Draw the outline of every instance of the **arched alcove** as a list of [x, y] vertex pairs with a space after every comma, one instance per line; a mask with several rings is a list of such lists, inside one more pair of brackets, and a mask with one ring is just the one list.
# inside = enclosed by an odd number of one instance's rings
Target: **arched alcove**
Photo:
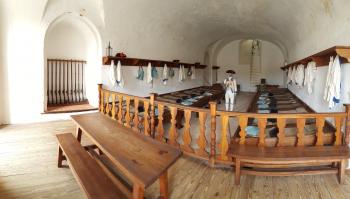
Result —
[[[216, 64], [221, 67], [218, 71], [218, 79], [216, 80], [218, 83], [223, 82], [227, 75], [225, 70], [233, 69], [236, 73], [237, 83], [241, 85], [241, 91], [256, 91], [255, 83], [251, 81], [251, 63], [245, 64], [240, 63], [240, 50], [243, 50], [241, 45], [243, 40], [236, 40], [228, 43], [220, 49], [217, 53], [216, 57], [214, 57]], [[268, 84], [284, 86], [283, 75], [283, 71], [279, 68], [284, 65], [285, 58], [284, 54], [278, 46], [271, 42], [262, 40], [258, 40], [261, 42], [261, 51], [259, 54], [260, 65], [259, 68], [259, 74], [258, 81], [261, 78], [267, 79]]]
[[[59, 17], [51, 23], [47, 29], [45, 36], [44, 52], [45, 68], [44, 72], [45, 79], [44, 83], [45, 91], [45, 102], [44, 109], [47, 110], [47, 103], [53, 104], [50, 94], [55, 86], [60, 84], [60, 92], [69, 97], [68, 85], [75, 84], [71, 87], [77, 87], [85, 97], [92, 106], [97, 107], [98, 103], [97, 88], [97, 83], [101, 81], [100, 63], [101, 51], [101, 44], [100, 37], [96, 29], [87, 19], [82, 16], [67, 13]], [[59, 104], [78, 104], [84, 100], [69, 100], [71, 101], [62, 100]], [[79, 62], [69, 61], [71, 60], [76, 60], [85, 61], [85, 64]], [[62, 61], [48, 61], [57, 59]], [[54, 104], [57, 104], [55, 99]], [[61, 95], [59, 99], [63, 98]]]

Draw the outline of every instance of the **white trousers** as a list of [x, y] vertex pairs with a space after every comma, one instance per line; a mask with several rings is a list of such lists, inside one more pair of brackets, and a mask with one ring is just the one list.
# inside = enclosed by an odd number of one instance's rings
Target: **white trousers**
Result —
[[226, 92], [225, 97], [225, 103], [226, 111], [233, 111], [235, 100], [235, 93], [230, 90], [232, 89], [228, 89]]

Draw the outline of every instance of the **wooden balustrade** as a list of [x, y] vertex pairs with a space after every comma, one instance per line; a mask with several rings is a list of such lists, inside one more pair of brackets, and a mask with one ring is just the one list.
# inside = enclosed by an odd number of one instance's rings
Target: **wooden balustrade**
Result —
[[[210, 102], [210, 109], [192, 107], [160, 101], [157, 100], [157, 94], [152, 94], [150, 98], [143, 98], [106, 90], [99, 84], [99, 111], [118, 122], [139, 132], [176, 147], [180, 147], [185, 154], [208, 161], [211, 166], [219, 163], [232, 164], [231, 160], [228, 158], [227, 153], [229, 146], [232, 142], [237, 142], [240, 144], [255, 145], [263, 147], [294, 146], [337, 145], [349, 144], [350, 122], [350, 106], [346, 105], [346, 112], [334, 113], [311, 113], [289, 114], [265, 114], [218, 111], [216, 107], [216, 102]], [[249, 137], [246, 131], [246, 126], [256, 125], [259, 130], [259, 134], [257, 138], [253, 137]], [[316, 126], [316, 131], [313, 135], [305, 134], [305, 127], [311, 123]], [[264, 131], [272, 126], [278, 128], [277, 137], [271, 137]], [[234, 136], [229, 135], [229, 127], [234, 121], [238, 127], [237, 132]], [[334, 119], [334, 129], [330, 132], [326, 132], [327, 128], [326, 121], [330, 118]], [[296, 129], [296, 134], [292, 136], [286, 134], [286, 129], [292, 127]], [[276, 123], [271, 124], [271, 119], [276, 120]], [[341, 131], [344, 124], [346, 126], [345, 131]], [[291, 124], [286, 121], [296, 121]], [[235, 128], [230, 131], [235, 133]]]

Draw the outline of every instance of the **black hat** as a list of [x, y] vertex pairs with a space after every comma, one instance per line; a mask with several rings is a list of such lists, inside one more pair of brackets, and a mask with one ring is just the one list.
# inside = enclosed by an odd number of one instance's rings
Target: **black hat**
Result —
[[231, 70], [227, 70], [226, 73], [231, 74], [236, 74], [235, 71]]

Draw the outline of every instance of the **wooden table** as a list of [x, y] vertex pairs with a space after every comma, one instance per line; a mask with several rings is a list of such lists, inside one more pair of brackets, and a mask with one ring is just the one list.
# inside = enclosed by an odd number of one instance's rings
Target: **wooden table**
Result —
[[168, 188], [167, 169], [181, 156], [181, 152], [176, 148], [166, 144], [145, 136], [133, 131], [129, 128], [122, 126], [115, 121], [99, 113], [91, 113], [87, 114], [77, 115], [72, 116], [73, 121], [77, 124], [77, 138], [80, 142], [81, 138], [82, 132], [90, 139], [133, 184], [133, 191], [132, 189], [133, 198], [144, 198], [144, 189], [153, 184], [159, 177], [160, 183], [160, 193], [162, 198], [168, 198]]

